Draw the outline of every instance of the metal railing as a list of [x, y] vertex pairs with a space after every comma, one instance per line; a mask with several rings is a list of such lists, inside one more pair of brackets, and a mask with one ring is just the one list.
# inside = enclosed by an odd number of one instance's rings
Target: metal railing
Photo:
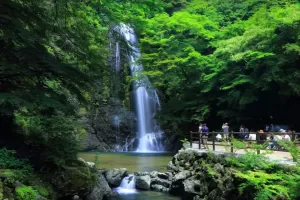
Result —
[[[229, 144], [222, 144], [216, 143], [217, 138], [216, 137], [219, 133], [221, 136], [225, 133], [223, 132], [208, 132], [207, 134], [206, 132], [207, 141], [206, 145], [212, 145], [213, 151], [215, 151], [215, 147], [218, 146], [230, 146], [230, 151], [233, 152], [233, 147], [232, 138], [235, 138], [236, 140], [248, 142], [256, 142], [256, 144], [262, 144], [265, 142], [275, 142], [272, 140], [260, 140], [261, 133], [257, 132], [246, 132], [248, 133], [242, 132], [228, 132], [229, 137], [228, 138], [228, 143], [231, 143]], [[270, 134], [274, 136], [277, 135], [287, 135], [285, 134], [291, 135], [291, 141], [295, 142], [296, 144], [300, 144], [300, 133], [293, 133], [295, 132], [289, 133], [271, 132], [267, 132], [264, 134]], [[201, 145], [203, 137], [202, 138], [202, 133], [190, 131], [190, 146], [192, 149], [192, 145], [193, 141], [197, 141], [199, 145], [198, 148], [201, 149]], [[244, 139], [238, 138], [242, 135], [251, 135], [255, 134], [256, 135], [256, 139], [254, 140]], [[283, 149], [282, 149], [278, 149], [274, 151], [287, 151]], [[258, 149], [256, 154], [260, 154], [260, 150]], [[239, 137], [233, 137], [237, 135]], [[222, 137], [222, 140], [224, 140], [224, 137]], [[208, 140], [209, 141], [211, 142], [209, 144]], [[296, 141], [296, 137], [298, 137], [297, 139]]]

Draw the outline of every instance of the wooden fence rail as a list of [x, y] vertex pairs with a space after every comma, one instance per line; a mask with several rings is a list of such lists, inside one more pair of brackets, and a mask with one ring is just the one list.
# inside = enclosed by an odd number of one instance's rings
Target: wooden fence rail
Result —
[[[245, 141], [249, 142], [254, 141], [258, 144], [262, 144], [265, 142], [275, 142], [272, 140], [260, 140], [261, 133], [257, 132], [246, 132], [248, 133], [242, 132], [228, 132], [229, 135], [228, 142], [230, 142], [230, 146], [231, 152], [233, 152], [233, 147], [232, 138], [234, 138], [241, 141]], [[207, 141], [212, 141], [212, 143], [208, 143], [205, 145], [212, 145], [214, 152], [216, 146], [229, 146], [229, 145], [223, 144], [216, 144], [216, 136], [219, 134], [223, 136], [224, 132], [208, 132], [206, 137]], [[201, 149], [201, 147], [203, 136], [202, 138], [202, 133], [190, 131], [190, 146], [192, 149], [192, 145], [193, 141], [197, 141], [198, 143], [198, 148]], [[277, 135], [287, 135], [285, 134], [291, 135], [291, 141], [295, 141], [296, 140], [296, 144], [300, 144], [300, 133], [286, 133], [270, 132], [266, 132], [266, 134]], [[243, 139], [239, 138], [242, 135], [250, 135], [252, 134], [256, 135], [256, 139], [254, 140]], [[257, 150], [257, 154], [260, 154], [260, 150]], [[276, 151], [287, 151], [285, 150], [280, 150], [280, 149]], [[234, 137], [237, 135], [239, 137]], [[224, 137], [221, 138], [224, 139]], [[297, 136], [297, 141], [296, 138]]]

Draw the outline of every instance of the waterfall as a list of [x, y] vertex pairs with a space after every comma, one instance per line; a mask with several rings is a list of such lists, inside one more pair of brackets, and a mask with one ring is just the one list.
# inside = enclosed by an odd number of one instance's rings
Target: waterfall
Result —
[[120, 51], [119, 42], [116, 42], [116, 48], [115, 59], [116, 57], [115, 70], [117, 74], [118, 74], [120, 70]]
[[116, 134], [115, 132], [116, 140], [116, 145], [119, 146], [120, 144], [120, 136], [119, 138], [120, 134], [120, 121], [118, 116], [113, 116], [112, 121], [112, 123], [114, 127]]
[[121, 183], [120, 187], [116, 188], [116, 191], [121, 194], [121, 193], [124, 194], [135, 193], [137, 192], [135, 188], [135, 176], [132, 174], [130, 174], [126, 177], [124, 177]]
[[131, 138], [129, 142], [128, 141], [128, 135], [125, 140], [125, 145], [123, 147], [122, 151], [128, 152], [128, 149], [130, 145], [131, 147], [136, 138]]
[[140, 74], [143, 70], [143, 66], [137, 62], [140, 57], [140, 52], [137, 46], [137, 39], [133, 29], [129, 26], [125, 24], [121, 24], [119, 28], [120, 28], [120, 32], [128, 43], [131, 51], [129, 55], [130, 66], [132, 77], [138, 76], [138, 80], [134, 84], [134, 90], [135, 100], [137, 119], [137, 125], [138, 129], [137, 136], [139, 142], [137, 150], [138, 152], [142, 152], [163, 151], [163, 148], [161, 144], [161, 140], [164, 133], [161, 130], [154, 117], [156, 112], [160, 107], [158, 96], [155, 89], [150, 83], [147, 76]]

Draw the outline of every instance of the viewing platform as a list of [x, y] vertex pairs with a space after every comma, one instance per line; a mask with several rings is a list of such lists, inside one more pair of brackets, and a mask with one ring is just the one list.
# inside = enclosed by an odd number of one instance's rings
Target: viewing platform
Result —
[[[223, 132], [210, 132], [206, 134], [208, 135], [207, 142], [208, 150], [214, 151], [217, 152], [230, 152], [238, 154], [243, 154], [245, 153], [245, 149], [240, 149], [234, 148], [232, 143], [231, 142], [231, 138], [235, 137], [234, 138], [239, 141], [242, 141], [246, 143], [250, 144], [248, 149], [251, 148], [251, 144], [263, 144], [266, 142], [275, 142], [271, 140], [260, 140], [260, 133], [254, 132], [247, 133], [252, 135], [254, 139], [247, 140], [245, 139], [239, 139], [238, 136], [243, 133], [239, 132], [229, 132], [229, 141], [223, 141], [221, 142], [217, 141], [216, 137], [218, 134], [223, 135]], [[295, 161], [291, 155], [287, 150], [283, 149], [278, 149], [274, 150], [272, 149], [271, 153], [267, 154], [266, 156], [272, 160], [288, 161], [291, 162]], [[190, 132], [190, 147], [194, 149], [198, 149], [200, 150], [207, 151], [207, 150], [203, 145], [201, 141], [202, 139], [200, 133], [196, 132]], [[300, 133], [292, 133], [291, 136], [291, 141], [295, 142], [298, 147], [299, 149], [300, 147], [300, 143], [296, 138], [300, 138]], [[289, 133], [265, 133], [268, 134], [277, 135], [281, 136]], [[265, 151], [267, 150], [261, 149], [256, 151], [258, 154], [267, 152]]]

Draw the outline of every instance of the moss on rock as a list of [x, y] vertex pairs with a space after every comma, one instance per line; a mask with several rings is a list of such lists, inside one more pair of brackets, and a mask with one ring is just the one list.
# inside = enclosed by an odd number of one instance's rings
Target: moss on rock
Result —
[[58, 170], [57, 170], [51, 175], [50, 180], [53, 185], [57, 191], [60, 197], [65, 196], [71, 196], [75, 194], [82, 195], [84, 195], [88, 193], [92, 190], [96, 183], [97, 177], [97, 173], [96, 169], [89, 167], [88, 165], [81, 161], [76, 160], [68, 161], [68, 165], [63, 167]]
[[14, 171], [10, 169], [0, 169], [0, 177], [1, 179], [14, 178], [16, 175]]

